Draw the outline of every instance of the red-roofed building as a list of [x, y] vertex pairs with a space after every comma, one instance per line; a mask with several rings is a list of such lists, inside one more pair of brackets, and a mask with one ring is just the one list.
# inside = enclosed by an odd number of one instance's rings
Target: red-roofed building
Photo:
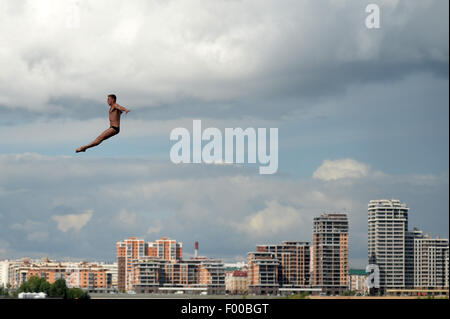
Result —
[[248, 292], [248, 280], [247, 282], [248, 275], [247, 271], [235, 270], [234, 271], [230, 271], [226, 273], [225, 279], [226, 291], [231, 294], [244, 294]]

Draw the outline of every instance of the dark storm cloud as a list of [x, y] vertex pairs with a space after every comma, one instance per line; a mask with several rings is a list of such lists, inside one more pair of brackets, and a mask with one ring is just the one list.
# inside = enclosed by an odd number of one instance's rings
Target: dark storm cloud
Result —
[[[8, 110], [8, 123], [33, 117], [94, 118], [104, 116], [104, 95], [111, 92], [118, 94], [120, 102], [138, 109], [142, 118], [166, 119], [196, 116], [223, 118], [250, 116], [266, 119], [289, 115], [292, 111], [312, 107], [317, 100], [332, 99], [345, 92], [347, 87], [356, 83], [372, 83], [398, 81], [414, 73], [430, 73], [443, 78], [448, 78], [448, 2], [438, 0], [425, 2], [397, 1], [380, 1], [382, 20], [380, 30], [370, 30], [365, 27], [365, 4], [353, 1], [287, 1], [282, 3], [271, 1], [210, 1], [206, 4], [196, 1], [162, 3], [138, 1], [122, 8], [119, 24], [112, 26], [109, 19], [114, 19], [119, 13], [113, 11], [108, 19], [101, 1], [95, 4], [80, 2], [83, 19], [79, 29], [68, 29], [57, 25], [60, 21], [39, 21], [40, 16], [51, 16], [65, 9], [64, 5], [51, 8], [44, 5], [32, 9], [38, 12], [32, 15], [29, 2], [10, 19], [17, 19], [18, 14], [25, 24], [13, 31], [17, 39], [0, 58], [4, 76], [0, 78], [1, 105]], [[14, 20], [5, 19], [2, 30], [12, 28]], [[196, 13], [196, 19], [182, 18]], [[34, 28], [43, 32], [28, 32]], [[18, 113], [9, 109], [22, 109]], [[8, 80], [14, 75], [16, 81]], [[18, 87], [27, 87], [25, 92]]]

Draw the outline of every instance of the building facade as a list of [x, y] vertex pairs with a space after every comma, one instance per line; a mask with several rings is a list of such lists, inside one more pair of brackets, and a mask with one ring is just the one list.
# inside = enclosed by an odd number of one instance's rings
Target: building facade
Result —
[[[203, 257], [197, 257], [186, 260], [182, 260], [182, 243], [165, 237], [155, 241], [146, 243], [134, 237], [132, 237], [127, 240], [117, 243], [118, 269], [119, 278], [123, 278], [122, 283], [119, 287], [124, 287], [123, 290], [132, 290], [139, 293], [171, 292], [180, 291], [193, 293], [194, 292], [204, 292], [210, 294], [221, 294], [225, 293], [225, 272], [223, 263], [219, 260]], [[143, 250], [143, 255], [135, 253]]]
[[226, 291], [231, 294], [246, 294], [248, 291], [248, 281], [247, 279], [248, 275], [248, 271], [234, 270], [226, 272], [225, 282], [226, 284]]
[[278, 283], [280, 287], [289, 288], [287, 287], [298, 288], [310, 287], [310, 245], [308, 242], [290, 241], [285, 241], [280, 245], [257, 245], [257, 252], [269, 252], [274, 253], [275, 257], [279, 261], [278, 274]]
[[153, 242], [148, 242], [145, 249], [146, 251], [146, 256], [157, 257], [164, 260], [176, 261], [182, 259], [182, 243], [175, 240], [170, 239], [166, 237], [162, 237], [162, 238]]
[[321, 216], [314, 218], [313, 231], [313, 275], [312, 286], [316, 288], [321, 288], [325, 293], [333, 295], [342, 293], [345, 290], [349, 290], [349, 264], [348, 241], [349, 239], [347, 214], [331, 213], [333, 214], [322, 214]]
[[[407, 249], [406, 245], [409, 241], [409, 260], [411, 261], [411, 255], [412, 250], [411, 246], [412, 234], [407, 242], [408, 228], [408, 214], [409, 208], [403, 203], [396, 199], [388, 200], [383, 199], [381, 200], [371, 200], [368, 205], [368, 252], [369, 264], [375, 264], [379, 267], [380, 281], [380, 289], [382, 293], [388, 289], [403, 289], [407, 286], [406, 276]], [[411, 267], [408, 272], [411, 273]]]
[[411, 288], [415, 286], [414, 281], [414, 275], [415, 263], [414, 259], [415, 255], [415, 251], [414, 247], [415, 239], [422, 238], [424, 237], [423, 232], [415, 227], [412, 231], [407, 231], [405, 239], [405, 288]]
[[32, 277], [37, 277], [44, 278], [51, 284], [60, 279], [64, 279], [68, 288], [79, 288], [91, 292], [108, 292], [118, 290], [113, 279], [118, 277], [114, 272], [114, 266], [100, 263], [80, 262], [63, 262], [55, 261], [45, 258], [41, 260], [33, 260], [25, 258], [21, 260], [9, 262], [8, 271], [8, 281], [12, 288], [17, 288], [26, 281]]
[[0, 262], [0, 288], [6, 288], [9, 282], [9, 271], [8, 273], [9, 265], [9, 260], [3, 260], [1, 261]]
[[133, 280], [133, 265], [134, 261], [146, 256], [146, 246], [144, 240], [135, 237], [131, 237], [123, 241], [116, 243], [117, 252], [118, 282], [118, 287], [119, 291], [127, 291], [131, 289]]
[[375, 264], [379, 267], [380, 279], [380, 293], [385, 294], [441, 294], [445, 291], [448, 296], [448, 239], [432, 238], [418, 229], [408, 230], [408, 213], [409, 209], [406, 204], [395, 199], [389, 200], [370, 200], [368, 207], [368, 254], [369, 264]]
[[278, 294], [279, 286], [278, 270], [280, 263], [274, 252], [264, 252], [261, 251], [257, 252], [248, 252], [248, 292], [251, 294], [261, 295], [270, 294]]
[[368, 281], [368, 275], [365, 271], [365, 270], [354, 269], [350, 269], [349, 276], [350, 274], [350, 290], [359, 294], [364, 295], [368, 294], [369, 290], [368, 285], [367, 279]]
[[448, 288], [449, 284], [448, 279], [448, 262], [449, 244], [448, 239], [436, 238], [432, 238], [426, 235], [421, 238], [416, 238], [414, 241], [414, 288]]

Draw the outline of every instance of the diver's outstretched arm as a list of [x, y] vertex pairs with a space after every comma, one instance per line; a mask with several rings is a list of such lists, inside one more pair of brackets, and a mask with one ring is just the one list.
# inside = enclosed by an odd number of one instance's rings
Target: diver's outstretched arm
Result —
[[130, 110], [116, 103], [114, 104], [114, 108], [119, 109], [121, 111], [126, 113], [126, 115], [129, 111], [130, 113]]

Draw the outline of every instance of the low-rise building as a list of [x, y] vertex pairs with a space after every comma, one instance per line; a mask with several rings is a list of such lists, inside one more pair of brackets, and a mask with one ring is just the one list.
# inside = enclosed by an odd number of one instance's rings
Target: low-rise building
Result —
[[270, 294], [278, 294], [279, 287], [278, 268], [280, 265], [280, 261], [276, 258], [276, 254], [272, 252], [248, 252], [248, 292], [251, 294], [261, 295]]
[[248, 291], [248, 272], [246, 271], [234, 270], [232, 271], [228, 271], [226, 274], [225, 280], [226, 286], [226, 291], [231, 294], [246, 294]]
[[368, 284], [367, 279], [368, 281], [368, 275], [365, 270], [361, 269], [350, 269], [349, 273], [350, 281], [350, 290], [360, 294], [363, 295], [368, 294], [369, 292]]
[[114, 286], [114, 278], [118, 277], [114, 266], [106, 264], [87, 262], [65, 262], [55, 261], [45, 258], [38, 260], [25, 259], [9, 262], [8, 268], [8, 281], [12, 288], [17, 288], [26, 281], [32, 277], [36, 277], [45, 278], [49, 283], [53, 283], [59, 279], [65, 279], [67, 287], [74, 288], [81, 288], [90, 292], [105, 292], [117, 290], [117, 286]]

